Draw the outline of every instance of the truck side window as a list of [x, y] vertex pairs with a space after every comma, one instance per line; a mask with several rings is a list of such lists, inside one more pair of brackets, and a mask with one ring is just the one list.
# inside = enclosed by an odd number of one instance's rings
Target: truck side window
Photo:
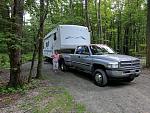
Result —
[[103, 50], [99, 47], [94, 45], [92, 46], [90, 46], [91, 51], [93, 55], [102, 55], [103, 54]]
[[81, 54], [82, 52], [82, 47], [80, 46], [78, 46], [76, 52], [76, 54]]
[[89, 55], [90, 54], [89, 51], [88, 47], [86, 46], [81, 47], [83, 48], [83, 52], [80, 54]]

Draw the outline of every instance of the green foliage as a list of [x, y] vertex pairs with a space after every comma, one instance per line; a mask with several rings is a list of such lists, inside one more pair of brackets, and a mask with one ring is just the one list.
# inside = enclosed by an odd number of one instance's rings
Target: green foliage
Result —
[[[102, 30], [101, 37], [99, 40], [98, 27], [98, 21], [97, 17], [98, 7], [98, 2], [94, 2], [93, 0], [88, 0], [88, 13], [92, 39], [92, 43], [98, 43], [101, 41], [103, 41], [117, 51], [117, 47], [120, 47], [120, 51], [124, 54], [124, 45], [128, 45], [129, 49], [133, 50], [131, 51], [131, 55], [141, 54], [140, 53], [140, 44], [145, 44], [146, 37], [145, 33], [146, 29], [146, 12], [147, 10], [145, 1], [141, 0], [105, 0], [101, 0], [100, 10], [101, 20], [101, 24]], [[26, 0], [25, 3], [25, 12], [29, 13], [31, 17], [31, 20], [23, 26], [23, 35], [22, 39], [18, 39], [14, 34], [9, 32], [10, 26], [8, 25], [11, 25], [7, 19], [8, 18], [4, 18], [6, 14], [4, 12], [4, 8], [0, 8], [0, 19], [3, 20], [3, 24], [0, 24], [0, 52], [7, 52], [7, 48], [6, 44], [12, 44], [11, 48], [20, 48], [22, 49], [22, 53], [26, 53], [34, 51], [33, 50], [35, 41], [37, 38], [37, 34], [39, 26], [39, 16], [40, 18], [39, 4], [33, 0]], [[86, 21], [85, 18], [85, 7], [83, 4], [82, 0], [75, 0], [71, 5], [70, 1], [66, 0], [49, 0], [48, 12], [46, 20], [44, 26], [44, 34], [47, 34], [49, 32], [58, 25], [61, 24], [68, 24], [85, 25]], [[129, 28], [129, 33], [127, 34], [126, 35], [125, 30], [128, 26]], [[126, 38], [124, 37], [127, 36], [128, 44], [125, 43]], [[6, 30], [2, 28], [6, 27]], [[120, 28], [120, 32], [119, 30], [118, 28]], [[7, 30], [8, 32], [4, 31]], [[144, 50], [142, 51], [145, 51], [145, 47]], [[118, 39], [119, 36], [119, 41]]]
[[[126, 28], [129, 27], [129, 32], [127, 36], [128, 38], [128, 47], [133, 51], [130, 51], [132, 56], [140, 53], [139, 46], [142, 43], [146, 43], [144, 42], [145, 38], [145, 31], [146, 19], [145, 2], [142, 0], [133, 0], [131, 1], [127, 0], [121, 1], [123, 0], [102, 0], [100, 8], [101, 18], [102, 36], [100, 40], [98, 37], [98, 22], [97, 18], [98, 6], [98, 2], [95, 3], [93, 0], [89, 0], [88, 3], [88, 12], [92, 37], [92, 43], [98, 43], [102, 41], [110, 46], [116, 50], [119, 45], [121, 53], [125, 53], [123, 49], [126, 44], [124, 41], [126, 36], [125, 31]], [[65, 0], [60, 0], [62, 1], [50, 1], [49, 12], [48, 16], [45, 23], [45, 35], [49, 32], [55, 27], [60, 24], [68, 24], [85, 25], [85, 10], [82, 2], [79, 0], [74, 1], [72, 5], [72, 10], [70, 7], [70, 2]], [[33, 16], [32, 16], [33, 21], [34, 20], [38, 19]], [[120, 31], [118, 31], [118, 27], [120, 27]], [[119, 35], [119, 40], [117, 39], [118, 37]], [[38, 13], [36, 14], [37, 16], [36, 17], [38, 16]], [[144, 50], [142, 51], [145, 51], [145, 47]]]
[[12, 87], [4, 86], [0, 86], [0, 94], [5, 94], [18, 93], [25, 93], [25, 92], [27, 89], [27, 87]]
[[[0, 87], [0, 94], [16, 94], [14, 93], [24, 94], [24, 97], [22, 102], [16, 103], [16, 108], [17, 106], [18, 111], [29, 111], [33, 113], [44, 113], [53, 112], [53, 111], [65, 113], [70, 112], [82, 113], [86, 112], [85, 106], [76, 102], [73, 97], [74, 96], [71, 96], [65, 88], [61, 87], [50, 86], [48, 85], [50, 81], [32, 80], [31, 83], [25, 85], [21, 87], [11, 88], [13, 87]], [[11, 99], [7, 98], [5, 98], [5, 102], [10, 103]], [[10, 102], [7, 102], [8, 101]]]
[[[86, 112], [86, 110], [84, 106], [75, 102], [73, 98], [68, 92], [68, 91], [63, 88], [57, 87], [42, 87], [44, 88], [39, 88], [38, 94], [35, 96], [30, 97], [30, 101], [26, 100], [20, 105], [19, 106], [20, 109], [25, 110], [25, 111], [30, 110], [30, 112], [35, 113], [45, 113], [52, 112], [57, 111], [55, 112], [60, 112], [64, 113], [71, 112], [81, 113]], [[47, 102], [44, 104], [42, 104], [45, 101]], [[41, 103], [42, 105], [41, 107]]]
[[24, 84], [24, 85], [20, 87], [21, 86], [16, 87], [2, 86], [0, 86], [0, 94], [10, 94], [19, 93], [24, 94], [25, 93], [31, 89], [33, 89], [39, 87], [39, 86], [40, 81], [38, 80], [34, 80], [33, 82], [33, 80], [28, 84]]
[[9, 56], [6, 54], [0, 54], [0, 68], [9, 68], [10, 67], [9, 60]]
[[0, 53], [6, 53], [7, 51], [7, 47], [5, 41], [6, 37], [5, 39], [5, 34], [2, 32], [0, 32]]
[[[22, 63], [25, 63], [32, 60], [32, 53], [30, 52], [31, 53], [22, 54], [22, 58], [20, 59], [22, 59]], [[36, 58], [37, 60], [37, 57]]]
[[[9, 56], [6, 54], [0, 54], [0, 68], [9, 69], [10, 65], [9, 60]], [[30, 52], [31, 53], [22, 54], [21, 58], [22, 64], [32, 60], [32, 53]], [[37, 59], [37, 58], [36, 57], [36, 59]]]

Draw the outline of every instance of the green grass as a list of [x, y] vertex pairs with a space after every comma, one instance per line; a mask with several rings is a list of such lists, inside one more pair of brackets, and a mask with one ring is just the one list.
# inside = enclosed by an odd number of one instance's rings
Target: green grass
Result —
[[[10, 65], [9, 62], [9, 58], [8, 54], [2, 53], [0, 53], [0, 68], [5, 69], [9, 69]], [[32, 60], [32, 53], [28, 53], [26, 54], [22, 54], [21, 59], [23, 64], [24, 63], [25, 63]]]
[[[73, 98], [68, 92], [68, 91], [63, 88], [59, 87], [42, 87], [44, 88], [40, 88], [39, 91], [40, 93], [38, 95], [34, 96], [29, 99], [26, 99], [20, 106], [19, 104], [19, 109], [21, 110], [28, 111], [28, 110], [33, 113], [49, 113], [53, 112], [58, 113], [69, 113], [73, 112], [78, 113], [85, 113], [86, 110], [84, 106], [75, 102]], [[45, 100], [46, 102], [47, 103], [43, 104]]]
[[[74, 99], [65, 88], [56, 86], [50, 86], [48, 85], [50, 81], [36, 80], [32, 80], [32, 82], [26, 85], [21, 88], [16, 88], [18, 89], [12, 88], [0, 87], [0, 94], [13, 94], [18, 93], [22, 95], [21, 101], [17, 102], [16, 100], [16, 104], [18, 112], [20, 111], [25, 112], [27, 111], [33, 113], [85, 113], [86, 111], [85, 106], [76, 102]], [[12, 103], [10, 97], [6, 97], [3, 103], [8, 104], [8, 105]]]

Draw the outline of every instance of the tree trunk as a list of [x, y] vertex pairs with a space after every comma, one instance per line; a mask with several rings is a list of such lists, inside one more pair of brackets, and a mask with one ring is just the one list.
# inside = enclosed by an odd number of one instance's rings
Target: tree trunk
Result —
[[85, 15], [86, 25], [90, 31], [89, 19], [88, 12], [88, 0], [85, 0]]
[[[31, 81], [33, 73], [34, 63], [38, 50], [38, 47], [36, 46], [40, 45], [37, 43], [39, 43], [39, 39], [38, 38], [40, 34], [41, 30], [41, 26], [38, 31], [37, 35], [34, 40], [34, 48], [32, 57], [31, 66], [28, 79], [28, 83]], [[47, 12], [46, 12], [43, 18], [42, 22], [44, 22], [46, 18]], [[36, 78], [38, 78], [37, 75]]]
[[129, 39], [129, 27], [127, 25], [125, 29], [124, 40], [124, 45], [123, 43], [124, 47], [124, 54], [127, 55], [129, 54], [129, 46], [128, 48], [129, 44], [129, 41], [128, 43]]
[[36, 78], [41, 78], [42, 76], [42, 67], [43, 53], [43, 38], [44, 24], [48, 11], [48, 6], [49, 4], [48, 0], [45, 2], [47, 2], [47, 6], [45, 9], [44, 6], [44, 0], [40, 0], [40, 20], [39, 24], [40, 22], [39, 32], [37, 33], [39, 33], [38, 37], [39, 35], [38, 44], [38, 62], [37, 71]]
[[103, 42], [101, 43], [107, 44], [107, 33], [106, 35], [107, 31], [107, 20], [108, 22], [107, 17], [107, 4], [106, 6], [107, 3], [106, 2], [108, 1], [104, 0], [104, 11], [105, 21], [102, 23], [104, 23], [103, 32]]
[[44, 13], [43, 8], [44, 10], [44, 0], [40, 0], [40, 23], [39, 21], [40, 25], [40, 30], [38, 42], [39, 46], [38, 44], [38, 60], [37, 73], [36, 78], [38, 78], [42, 77], [42, 66], [43, 52], [43, 34], [44, 24], [43, 19]]
[[147, 41], [146, 39], [147, 45], [147, 51], [146, 62], [146, 66], [149, 67], [150, 67], [150, 0], [146, 0], [148, 1], [147, 6], [147, 24], [146, 37]]
[[[84, 18], [84, 11], [83, 0], [80, 0], [81, 4], [81, 17]], [[82, 25], [84, 25], [84, 21], [83, 20]]]
[[[34, 62], [38, 51], [38, 47], [37, 46], [38, 46], [38, 42], [39, 42], [38, 36], [39, 37], [40, 34], [41, 28], [40, 27], [37, 34], [37, 36], [34, 38], [34, 50], [33, 50], [32, 61], [31, 61], [31, 68], [30, 68], [29, 77], [28, 77], [28, 84], [31, 80], [32, 79], [32, 75], [33, 75]], [[43, 19], [44, 19], [42, 22], [45, 20], [46, 16], [45, 15]], [[46, 14], [45, 14], [46, 15]]]
[[120, 35], [121, 31], [120, 26], [120, 20], [118, 19], [117, 34], [117, 51], [120, 52]]
[[[34, 63], [37, 53], [37, 44], [38, 46], [37, 41], [38, 40], [34, 39], [35, 45], [34, 43], [34, 48], [32, 57], [31, 66], [28, 79], [28, 83], [30, 83], [32, 78], [33, 73]], [[37, 38], [37, 37], [36, 36], [36, 38]]]
[[[121, 10], [122, 10], [120, 1], [118, 1], [118, 14], [119, 12], [118, 19], [117, 23], [118, 21], [117, 26], [118, 24], [117, 29], [117, 50], [120, 54], [121, 50], [122, 52], [121, 47], [122, 43], [121, 42], [121, 20], [122, 16], [121, 18], [122, 14], [121, 16]], [[121, 9], [120, 10], [120, 8], [121, 8]]]
[[97, 13], [98, 17], [98, 37], [100, 41], [100, 43], [103, 43], [102, 34], [102, 29], [101, 25], [102, 27], [101, 22], [101, 11], [100, 10], [101, 0], [99, 0], [98, 7], [98, 13], [97, 11], [98, 15]]
[[71, 0], [69, 0], [70, 4], [69, 2], [70, 14], [71, 16], [73, 13], [73, 1]]
[[20, 41], [22, 37], [22, 33], [23, 19], [23, 10], [24, 0], [14, 0], [14, 4], [12, 18], [13, 25], [12, 30], [12, 34], [15, 34], [15, 38], [14, 36], [9, 37], [12, 38], [10, 39], [16, 42], [8, 42], [8, 48], [10, 55], [9, 53], [10, 63], [10, 78], [9, 85], [14, 87], [17, 86], [21, 86], [22, 84], [22, 80], [20, 76], [21, 70], [20, 68], [21, 64], [20, 59], [21, 61], [21, 49], [19, 46], [18, 48], [19, 42]]

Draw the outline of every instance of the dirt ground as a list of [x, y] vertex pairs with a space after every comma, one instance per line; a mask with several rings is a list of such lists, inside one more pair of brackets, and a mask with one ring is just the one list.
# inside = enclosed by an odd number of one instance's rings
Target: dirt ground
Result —
[[[50, 85], [57, 86], [61, 86], [66, 88], [74, 97], [77, 102], [85, 105], [87, 110], [91, 113], [150, 113], [150, 70], [146, 69], [143, 69], [142, 74], [132, 82], [130, 83], [116, 82], [110, 83], [105, 87], [99, 87], [95, 85], [92, 81], [91, 76], [84, 73], [79, 72], [72, 70], [68, 72], [60, 72], [54, 73], [52, 70], [52, 65], [48, 63], [44, 63], [43, 66], [43, 73], [44, 77], [45, 77], [51, 81]], [[23, 73], [25, 74], [27, 73], [31, 63], [27, 63], [22, 66]]]

